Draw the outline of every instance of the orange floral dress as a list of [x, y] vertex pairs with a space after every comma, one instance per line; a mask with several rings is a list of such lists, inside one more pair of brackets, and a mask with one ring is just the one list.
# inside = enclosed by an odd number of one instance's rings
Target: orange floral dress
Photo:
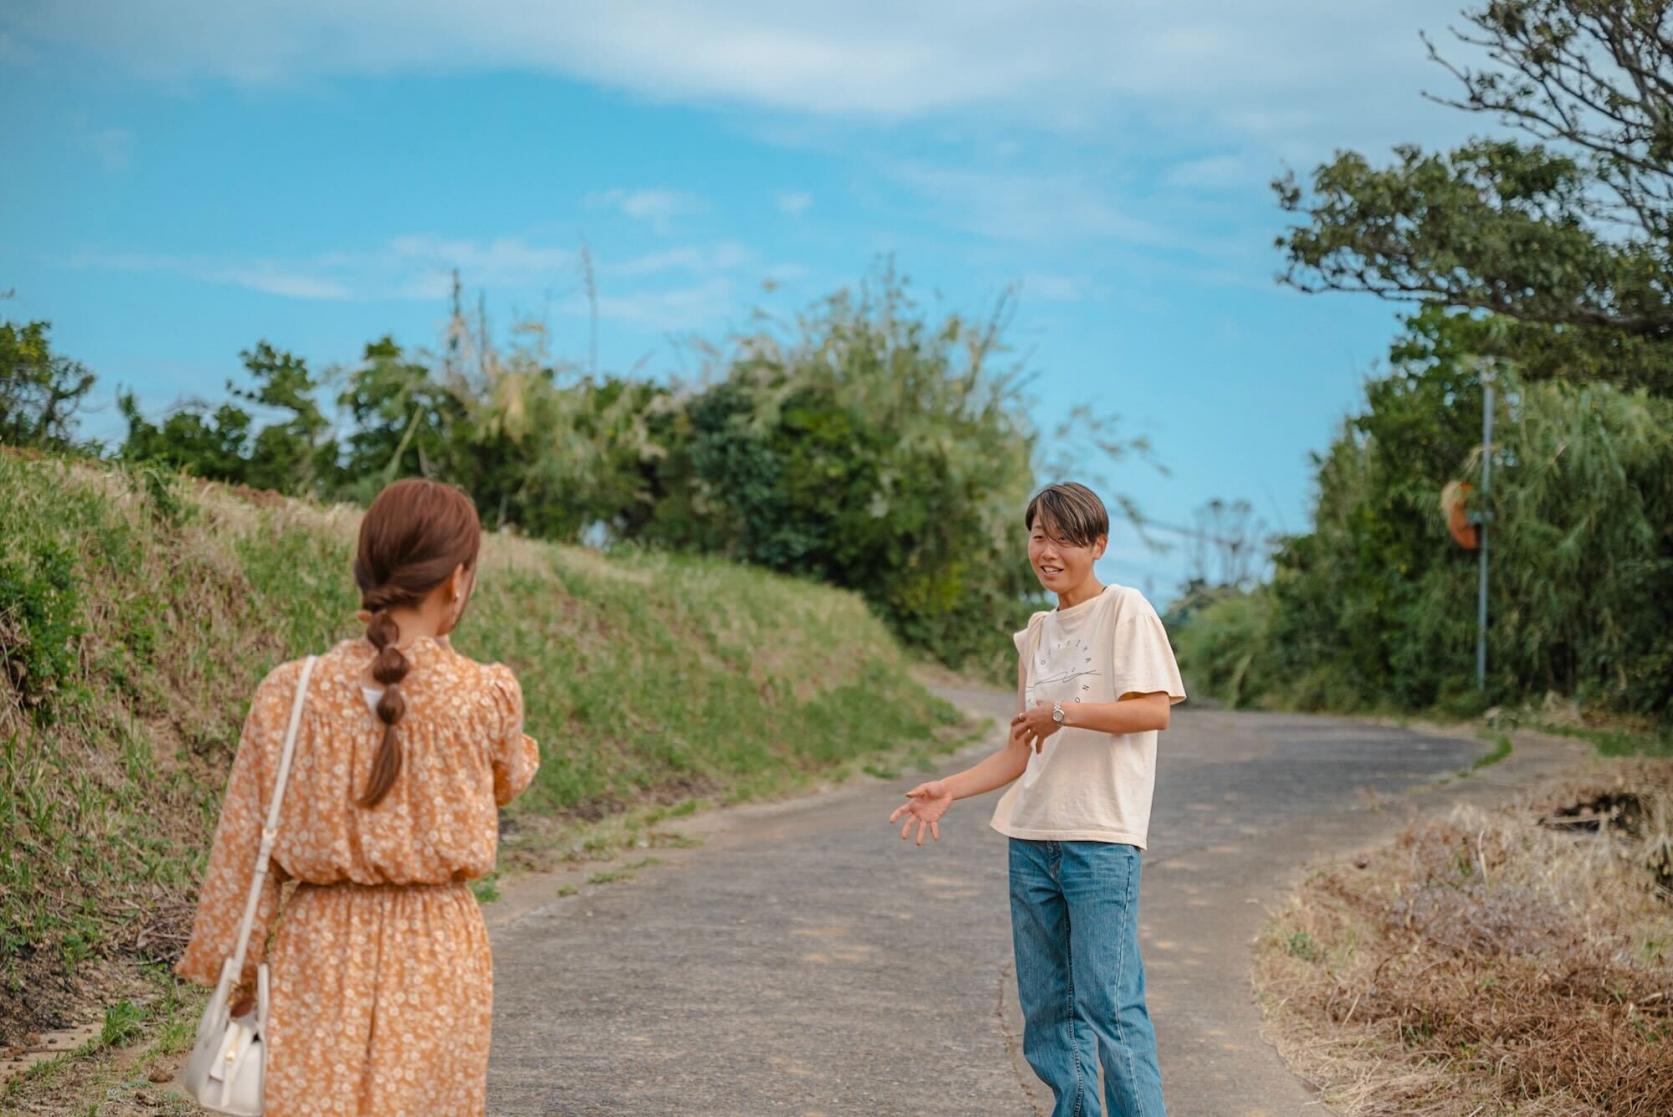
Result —
[[[498, 809], [528, 786], [539, 763], [536, 742], [523, 733], [521, 690], [509, 668], [470, 661], [439, 640], [424, 638], [402, 648], [412, 667], [400, 685], [407, 709], [397, 726], [404, 760], [392, 790], [374, 809], [358, 806], [384, 729], [362, 687], [375, 652], [366, 640], [346, 640], [319, 658], [309, 683], [269, 874], [259, 906], [243, 980], [250, 989], [279, 905], [281, 880], [299, 881], [278, 922], [271, 949], [265, 1104], [268, 1117], [331, 1115], [483, 1115], [493, 1002], [491, 956], [485, 925], [467, 881], [493, 870], [498, 836]], [[293, 660], [273, 670], [257, 688], [235, 757], [188, 948], [175, 970], [186, 979], [212, 986], [235, 946], [302, 662]]]

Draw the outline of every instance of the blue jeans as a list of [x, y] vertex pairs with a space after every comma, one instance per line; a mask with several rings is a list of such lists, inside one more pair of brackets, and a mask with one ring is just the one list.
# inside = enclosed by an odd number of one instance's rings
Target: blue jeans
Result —
[[1010, 894], [1019, 996], [1025, 1020], [1024, 1056], [1057, 1099], [1051, 1117], [1095, 1117], [1104, 1111], [1097, 1098], [1097, 1067], [1103, 1066], [1108, 1117], [1166, 1117], [1154, 1033], [1146, 1005], [1137, 931], [1141, 852], [1132, 845], [1078, 841], [1037, 841], [1012, 838], [1009, 842]]

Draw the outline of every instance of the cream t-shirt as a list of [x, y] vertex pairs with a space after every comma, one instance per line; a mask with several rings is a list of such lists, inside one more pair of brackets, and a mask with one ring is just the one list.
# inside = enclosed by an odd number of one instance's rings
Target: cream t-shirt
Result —
[[[1064, 727], [1049, 737], [1040, 753], [1031, 753], [1027, 768], [999, 800], [991, 823], [996, 830], [1011, 837], [1036, 840], [1090, 840], [1146, 846], [1154, 783], [1158, 731], [1116, 734]], [[1060, 701], [1065, 705], [1115, 702], [1125, 694], [1166, 692], [1172, 704], [1185, 700], [1183, 685], [1164, 627], [1154, 609], [1138, 590], [1111, 584], [1096, 597], [1069, 608], [1036, 613], [1014, 639], [1020, 656], [1027, 657], [1025, 703]]]

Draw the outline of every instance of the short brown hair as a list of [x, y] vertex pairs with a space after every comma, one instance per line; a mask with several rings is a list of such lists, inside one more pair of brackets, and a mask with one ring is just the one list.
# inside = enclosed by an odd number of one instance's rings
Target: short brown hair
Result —
[[1054, 529], [1072, 544], [1079, 546], [1092, 546], [1099, 536], [1107, 536], [1109, 529], [1108, 513], [1102, 501], [1090, 488], [1078, 483], [1053, 483], [1039, 491], [1029, 502], [1025, 515], [1025, 525], [1029, 531], [1033, 531], [1037, 518]]

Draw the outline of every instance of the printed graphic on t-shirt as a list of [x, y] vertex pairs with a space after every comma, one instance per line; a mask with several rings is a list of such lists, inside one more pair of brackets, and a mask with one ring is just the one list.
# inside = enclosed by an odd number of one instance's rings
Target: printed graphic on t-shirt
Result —
[[[1066, 640], [1059, 640], [1048, 650], [1043, 646], [1036, 655], [1035, 668], [1027, 684], [1025, 694], [1028, 703], [1032, 704], [1040, 693], [1049, 688], [1054, 699], [1082, 702], [1081, 694], [1091, 689], [1091, 680], [1102, 676], [1102, 672], [1093, 668], [1093, 650], [1081, 637]], [[1065, 694], [1065, 688], [1072, 688], [1072, 693]]]
[[[1102, 677], [1103, 672], [1094, 666], [1093, 648], [1080, 636], [1054, 640], [1047, 646], [1048, 627], [1046, 621], [1042, 621], [1041, 648], [1036, 652], [1034, 667], [1025, 688], [1026, 703], [1031, 706], [1039, 699], [1081, 703], [1083, 693], [1092, 690], [1092, 680]], [[1040, 752], [1031, 754], [1021, 779], [1023, 787], [1032, 787], [1050, 762], [1062, 735], [1061, 730], [1047, 738]]]

